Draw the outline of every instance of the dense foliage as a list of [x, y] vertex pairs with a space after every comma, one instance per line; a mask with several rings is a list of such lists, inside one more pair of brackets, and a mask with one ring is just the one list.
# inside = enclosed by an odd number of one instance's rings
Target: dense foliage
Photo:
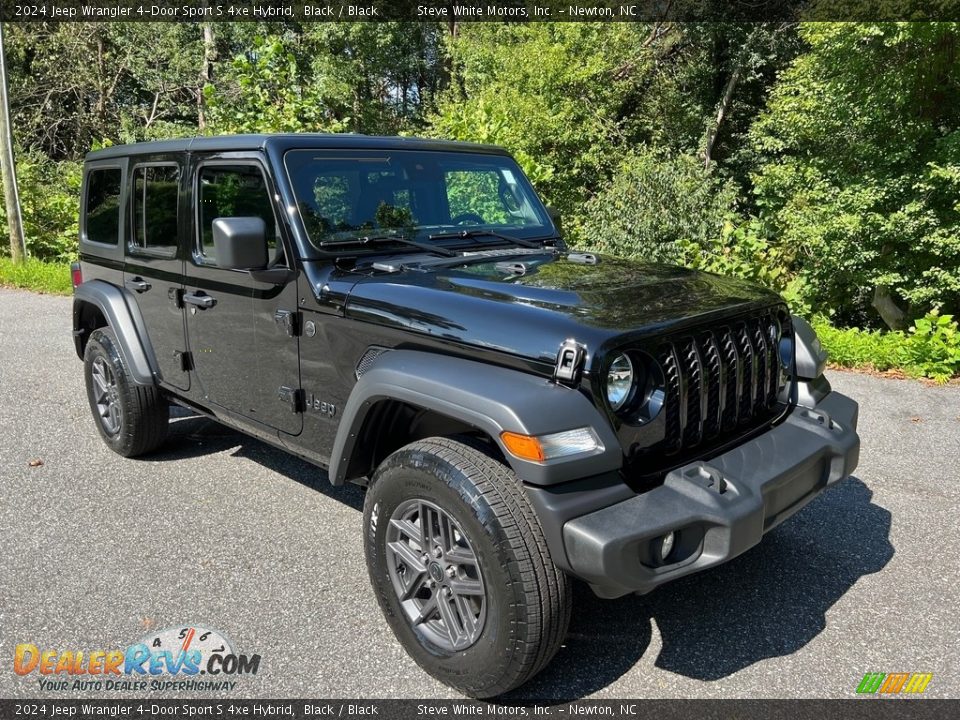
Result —
[[918, 320], [906, 331], [885, 332], [855, 328], [841, 329], [833, 326], [822, 316], [815, 317], [813, 324], [833, 363], [846, 367], [866, 367], [881, 371], [900, 369], [913, 376], [931, 378], [941, 383], [960, 373], [960, 331], [952, 316], [933, 311]]
[[11, 95], [28, 250], [37, 259], [64, 260], [75, 252], [79, 160], [97, 145], [205, 133], [269, 131], [316, 131], [430, 135], [504, 145], [513, 152], [547, 202], [561, 212], [568, 240], [575, 245], [749, 278], [781, 290], [796, 311], [862, 330], [830, 337], [841, 363], [868, 346], [881, 365], [908, 365], [937, 376], [949, 368], [949, 316], [960, 317], [960, 42], [957, 23], [888, 23], [735, 24], [717, 23], [543, 23], [233, 23], [229, 24], [61, 23], [10, 25], [6, 30]]
[[804, 296], [819, 310], [830, 312], [841, 322], [872, 322], [876, 310], [890, 327], [900, 329], [937, 303], [956, 309], [960, 293], [960, 46], [955, 26], [946, 24], [904, 23], [886, 26], [815, 23], [800, 30], [810, 50], [800, 56], [774, 87], [767, 106], [751, 129], [757, 156], [754, 190], [760, 209], [782, 243], [791, 246], [796, 257], [795, 269], [805, 282]]

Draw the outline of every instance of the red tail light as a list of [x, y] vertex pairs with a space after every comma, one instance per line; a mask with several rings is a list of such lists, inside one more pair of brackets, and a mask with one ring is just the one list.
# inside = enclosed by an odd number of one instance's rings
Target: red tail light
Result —
[[72, 285], [75, 290], [83, 281], [81, 267], [79, 262], [73, 262], [71, 265], [71, 273]]

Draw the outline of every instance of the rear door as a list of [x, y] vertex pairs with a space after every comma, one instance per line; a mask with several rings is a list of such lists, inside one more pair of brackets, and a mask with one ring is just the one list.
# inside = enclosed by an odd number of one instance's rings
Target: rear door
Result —
[[232, 153], [228, 155], [195, 158], [192, 163], [193, 227], [184, 298], [191, 355], [195, 372], [194, 396], [204, 404], [214, 405], [254, 423], [295, 435], [301, 433], [299, 344], [297, 316], [298, 302], [296, 274], [283, 283], [258, 281], [249, 272], [218, 267], [212, 235], [212, 222], [219, 217], [261, 217], [266, 223], [268, 252], [272, 267], [297, 269], [292, 261], [288, 233], [274, 202], [275, 192], [258, 154]]
[[184, 240], [183, 213], [180, 202], [185, 156], [181, 154], [172, 158], [168, 156], [155, 160], [132, 159], [128, 175], [128, 219], [124, 273], [124, 285], [136, 301], [144, 321], [146, 333], [156, 358], [162, 381], [180, 390], [188, 390], [190, 386], [185, 338], [184, 313], [180, 300], [187, 244]]

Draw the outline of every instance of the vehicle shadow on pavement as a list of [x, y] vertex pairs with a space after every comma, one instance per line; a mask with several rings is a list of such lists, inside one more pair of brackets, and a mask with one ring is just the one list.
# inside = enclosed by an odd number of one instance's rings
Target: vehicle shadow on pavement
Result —
[[[699, 681], [717, 681], [767, 658], [785, 656], [797, 651], [826, 629], [826, 612], [863, 576], [881, 571], [895, 554], [890, 539], [891, 513], [872, 502], [872, 491], [858, 478], [853, 476], [827, 492], [769, 534], [757, 546], [729, 563], [666, 585], [648, 595], [601, 601], [584, 583], [575, 583], [573, 616], [567, 640], [551, 664], [531, 682], [504, 696], [503, 700], [545, 699], [572, 700], [603, 690], [641, 662]], [[363, 489], [353, 485], [337, 488], [330, 485], [326, 472], [285, 452], [180, 407], [171, 410], [171, 439], [151, 460], [185, 459], [230, 450], [359, 511], [363, 502]], [[657, 658], [645, 659], [652, 643], [654, 622], [663, 642]]]
[[339, 488], [331, 485], [326, 471], [293, 455], [180, 406], [171, 406], [170, 437], [159, 451], [150, 455], [148, 459], [158, 461], [188, 459], [236, 448], [233, 454], [238, 457], [248, 458], [269, 469], [340, 502], [357, 511], [362, 511], [363, 501], [363, 489], [352, 483]]
[[510, 695], [516, 698], [576, 699], [607, 687], [643, 660], [651, 642], [654, 621], [662, 639], [662, 647], [653, 664], [658, 668], [696, 680], [717, 681], [764, 659], [794, 653], [827, 628], [826, 613], [862, 576], [880, 571], [895, 554], [889, 538], [892, 514], [871, 502], [873, 492], [859, 479], [853, 476], [821, 496], [770, 534], [756, 547], [727, 564], [664, 586], [644, 597], [630, 596], [613, 601], [598, 600], [586, 585], [577, 582], [572, 622], [567, 641], [553, 662], [534, 680]]

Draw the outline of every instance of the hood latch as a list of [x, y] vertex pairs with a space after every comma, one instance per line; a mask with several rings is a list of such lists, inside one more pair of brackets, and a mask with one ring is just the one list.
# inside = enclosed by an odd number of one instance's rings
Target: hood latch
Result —
[[557, 382], [570, 385], [576, 385], [579, 381], [586, 354], [586, 347], [572, 339], [566, 339], [558, 352], [554, 375], [554, 378]]

